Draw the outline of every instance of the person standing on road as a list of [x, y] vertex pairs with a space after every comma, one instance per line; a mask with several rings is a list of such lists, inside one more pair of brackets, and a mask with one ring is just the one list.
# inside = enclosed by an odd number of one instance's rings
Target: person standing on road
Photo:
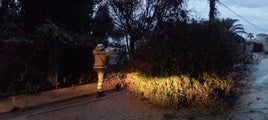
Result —
[[104, 45], [100, 43], [101, 44], [99, 44], [93, 49], [92, 53], [94, 56], [94, 67], [93, 65], [94, 71], [96, 71], [98, 75], [98, 80], [97, 87], [98, 97], [102, 97], [105, 96], [105, 95], [102, 90], [103, 80], [105, 70], [106, 66], [105, 66], [107, 59], [107, 57], [115, 53], [116, 52], [115, 49], [109, 50], [110, 51], [105, 51], [105, 47]]

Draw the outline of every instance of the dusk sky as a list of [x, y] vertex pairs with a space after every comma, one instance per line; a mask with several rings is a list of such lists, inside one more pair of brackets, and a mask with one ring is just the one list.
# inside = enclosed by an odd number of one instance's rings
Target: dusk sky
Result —
[[[240, 20], [236, 23], [238, 24], [242, 24], [244, 27], [246, 32], [255, 34], [253, 35], [255, 36], [256, 34], [263, 33], [268, 34], [268, 0], [220, 0], [218, 1], [224, 4], [224, 5], [217, 3], [217, 7], [219, 12], [219, 18], [231, 18]], [[203, 19], [201, 18], [208, 19], [209, 8], [209, 4], [208, 0], [189, 0], [188, 7], [192, 12], [193, 17], [196, 18]]]

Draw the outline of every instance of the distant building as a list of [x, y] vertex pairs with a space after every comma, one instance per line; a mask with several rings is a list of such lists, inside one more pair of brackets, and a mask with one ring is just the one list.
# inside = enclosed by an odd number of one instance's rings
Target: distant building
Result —
[[261, 41], [261, 42], [263, 45], [263, 50], [267, 52], [268, 52], [268, 34], [264, 34], [262, 33], [257, 35], [256, 36], [256, 40]]
[[253, 39], [249, 42], [260, 44], [262, 44], [263, 50], [266, 52], [268, 52], [268, 34], [260, 33], [261, 34], [257, 34], [255, 39]]
[[257, 40], [267, 40], [268, 38], [268, 34], [260, 33], [261, 34], [257, 34], [256, 37]]

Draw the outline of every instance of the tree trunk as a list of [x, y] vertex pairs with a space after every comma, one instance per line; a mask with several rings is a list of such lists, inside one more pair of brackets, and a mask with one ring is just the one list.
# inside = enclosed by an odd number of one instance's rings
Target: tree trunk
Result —
[[209, 18], [210, 22], [211, 20], [215, 20], [217, 14], [216, 3], [217, 0], [209, 0], [210, 8], [209, 14]]

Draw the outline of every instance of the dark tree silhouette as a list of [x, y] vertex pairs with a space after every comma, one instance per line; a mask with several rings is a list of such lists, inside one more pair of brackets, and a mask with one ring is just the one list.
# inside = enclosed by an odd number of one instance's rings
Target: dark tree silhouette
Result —
[[114, 26], [112, 19], [109, 13], [109, 9], [107, 5], [101, 5], [98, 9], [96, 13], [96, 15], [94, 19], [94, 21], [92, 25], [93, 36], [99, 39], [102, 39], [103, 40], [107, 38], [109, 34], [111, 34], [112, 31]]
[[209, 2], [210, 9], [209, 12], [209, 20], [215, 20], [216, 16], [217, 18], [217, 13], [216, 2], [219, 0], [208, 0]]
[[93, 13], [94, 5], [94, 0], [81, 0], [77, 1], [69, 0], [37, 0], [39, 1], [33, 0], [19, 0], [22, 8], [22, 17], [25, 24], [31, 27], [34, 26], [43, 24], [45, 21], [45, 19], [50, 19], [55, 22], [61, 24], [63, 24], [67, 29], [79, 32], [84, 32], [89, 30], [91, 18]]
[[187, 21], [187, 14], [185, 10], [183, 9], [185, 8], [183, 0], [147, 0], [143, 1], [135, 0], [127, 0], [129, 1], [121, 0], [109, 0], [109, 4], [112, 10], [112, 13], [116, 27], [122, 30], [123, 31], [130, 55], [132, 54], [139, 44], [141, 42], [143, 42], [149, 39], [148, 37], [151, 37], [153, 32], [158, 31], [162, 31], [161, 24], [168, 21], [172, 23], [176, 23], [185, 22]]

